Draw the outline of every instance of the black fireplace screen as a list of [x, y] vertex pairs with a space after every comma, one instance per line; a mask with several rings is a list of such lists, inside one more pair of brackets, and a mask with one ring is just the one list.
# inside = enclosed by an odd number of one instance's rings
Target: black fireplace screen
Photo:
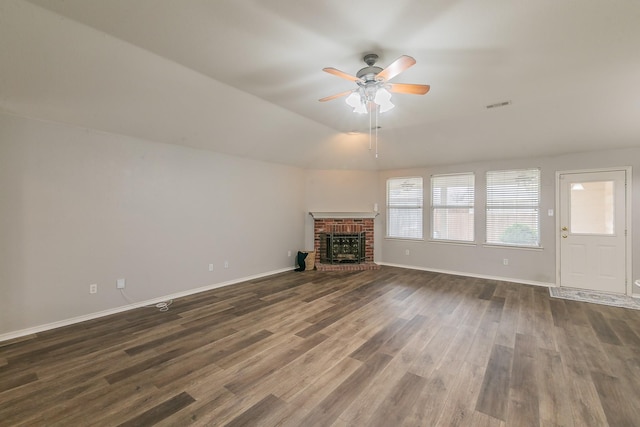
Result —
[[321, 234], [320, 239], [320, 262], [329, 264], [350, 263], [360, 263], [365, 261], [365, 233], [362, 229], [362, 225], [344, 225], [340, 224], [332, 226], [329, 232]]

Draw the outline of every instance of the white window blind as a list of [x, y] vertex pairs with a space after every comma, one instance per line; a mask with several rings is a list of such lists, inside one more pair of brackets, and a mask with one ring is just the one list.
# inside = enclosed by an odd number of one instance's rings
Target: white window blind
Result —
[[407, 178], [392, 178], [387, 181], [387, 237], [423, 239], [423, 181], [422, 177], [409, 177]]
[[435, 175], [431, 177], [431, 238], [435, 240], [461, 241], [468, 242], [474, 241], [474, 199], [475, 193], [474, 189], [475, 181], [473, 173], [450, 175]]
[[539, 247], [540, 242], [539, 231], [540, 169], [522, 170], [489, 171], [486, 176], [487, 180], [486, 223], [486, 242], [491, 244]]

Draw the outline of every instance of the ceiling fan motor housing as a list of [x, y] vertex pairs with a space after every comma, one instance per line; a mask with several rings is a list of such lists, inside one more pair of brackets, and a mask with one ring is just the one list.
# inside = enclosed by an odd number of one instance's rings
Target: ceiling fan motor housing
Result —
[[365, 82], [370, 81], [375, 81], [375, 76], [382, 71], [381, 67], [374, 66], [371, 66], [363, 68], [357, 72], [356, 76], [359, 78], [363, 79]]
[[380, 73], [383, 69], [380, 67], [374, 66], [378, 58], [378, 54], [366, 54], [363, 59], [367, 66], [363, 68], [357, 72], [356, 77], [364, 80], [364, 82], [375, 81], [375, 76]]

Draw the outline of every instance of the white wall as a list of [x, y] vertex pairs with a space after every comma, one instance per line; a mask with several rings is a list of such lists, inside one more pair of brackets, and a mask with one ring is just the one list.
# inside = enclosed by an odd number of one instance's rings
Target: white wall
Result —
[[[559, 171], [629, 166], [633, 167], [632, 198], [632, 226], [633, 280], [640, 278], [640, 219], [640, 209], [640, 149], [623, 150], [574, 154], [553, 157], [485, 162], [406, 170], [383, 171], [379, 174], [379, 199], [384, 201], [386, 180], [391, 177], [412, 176], [422, 176], [424, 180], [425, 194], [424, 229], [425, 240], [421, 241], [383, 239], [381, 256], [384, 263], [487, 277], [510, 279], [527, 283], [550, 284], [556, 282], [556, 218], [548, 216], [548, 209], [558, 210], [555, 205], [556, 190], [555, 175]], [[484, 246], [485, 202], [485, 172], [491, 170], [517, 169], [541, 167], [541, 250], [491, 247]], [[476, 245], [461, 245], [429, 242], [430, 226], [430, 176], [436, 174], [457, 173], [474, 171], [476, 179], [475, 227]], [[379, 216], [382, 233], [386, 233], [385, 212]], [[503, 258], [509, 259], [509, 265], [503, 265]], [[640, 293], [640, 288], [633, 286], [634, 293]], [[407, 248], [410, 254], [406, 255]]]
[[[115, 288], [116, 278], [127, 278], [126, 292], [135, 300], [141, 301], [214, 284], [293, 267], [293, 258], [286, 255], [303, 245], [305, 217], [305, 174], [301, 169], [249, 160], [210, 152], [0, 114], [0, 300], [4, 303], [0, 315], [0, 335], [123, 306], [127, 303]], [[97, 282], [100, 291], [94, 295], [89, 294], [89, 286]], [[208, 263], [214, 263], [214, 272], [208, 272]], [[229, 260], [229, 269], [223, 269], [224, 260]]]

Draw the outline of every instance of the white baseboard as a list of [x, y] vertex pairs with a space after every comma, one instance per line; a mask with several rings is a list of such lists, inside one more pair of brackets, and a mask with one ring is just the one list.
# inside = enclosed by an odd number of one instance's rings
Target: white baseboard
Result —
[[[272, 275], [293, 270], [295, 267], [291, 267], [227, 281], [159, 297], [102, 311], [75, 317], [37, 326], [0, 335], [0, 342], [22, 337], [40, 332], [70, 325], [146, 306], [154, 305], [160, 302], [183, 297], [215, 289]], [[548, 283], [524, 280], [513, 278], [481, 275], [465, 272], [454, 271], [435, 269], [399, 264], [387, 263], [376, 261], [379, 265], [426, 271], [437, 273], [457, 275], [485, 279], [511, 282], [529, 285], [548, 287], [555, 287], [556, 283]]]
[[387, 266], [424, 271], [446, 274], [462, 276], [492, 280], [502, 281], [522, 284], [546, 287], [555, 287], [556, 283], [549, 283], [526, 280], [514, 278], [494, 276], [476, 274], [472, 273], [456, 271], [443, 270], [407, 265], [389, 263], [377, 262], [378, 264]]
[[0, 335], [0, 342], [9, 340], [45, 331], [103, 317], [146, 306], [155, 305], [156, 303], [179, 298], [235, 284], [252, 280], [292, 270], [296, 267], [290, 267], [228, 281], [209, 285], [156, 298], [144, 301], [126, 305], [102, 311], [75, 317], [37, 326]]

